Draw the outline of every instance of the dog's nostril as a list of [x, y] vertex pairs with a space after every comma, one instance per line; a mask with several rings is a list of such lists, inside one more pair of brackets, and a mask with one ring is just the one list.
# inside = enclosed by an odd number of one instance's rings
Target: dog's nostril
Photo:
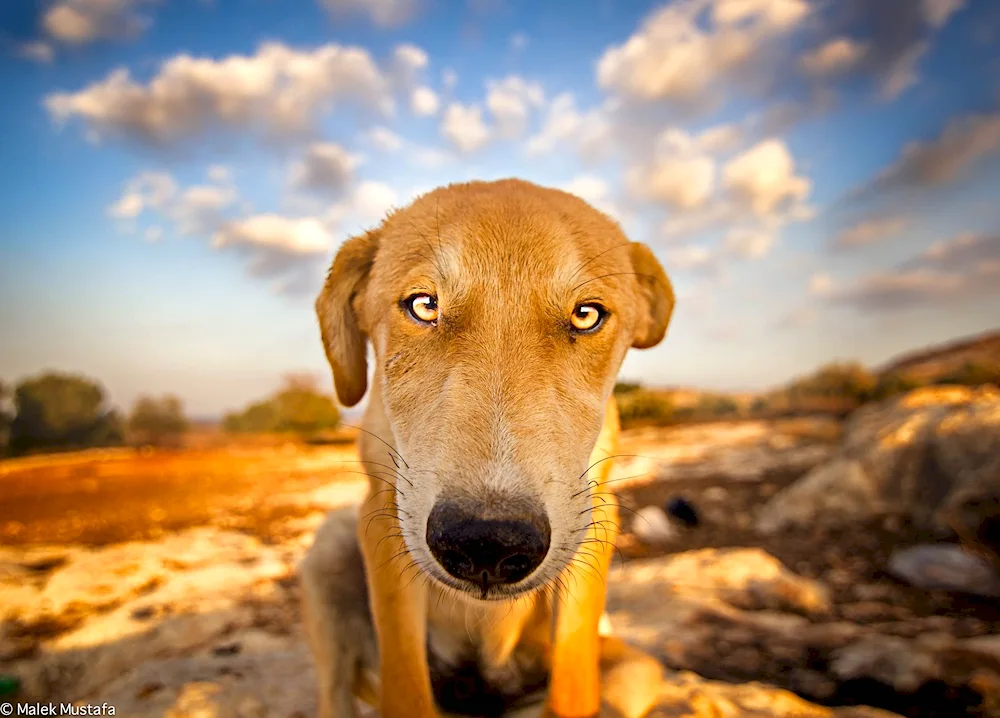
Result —
[[549, 548], [550, 530], [546, 516], [538, 514], [514, 518], [481, 518], [454, 503], [439, 502], [429, 516], [426, 535], [428, 547], [439, 564], [452, 576], [472, 582], [486, 591], [490, 585], [517, 583], [531, 574], [542, 562]]

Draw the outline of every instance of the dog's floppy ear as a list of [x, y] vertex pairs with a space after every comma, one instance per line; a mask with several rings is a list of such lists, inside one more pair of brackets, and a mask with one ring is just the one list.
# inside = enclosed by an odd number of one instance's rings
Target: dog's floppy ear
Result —
[[653, 253], [646, 245], [633, 241], [630, 245], [631, 261], [639, 288], [639, 295], [643, 303], [636, 325], [632, 346], [640, 349], [652, 347], [659, 343], [665, 335], [675, 304], [675, 298], [671, 282]]
[[338, 398], [342, 404], [349, 407], [358, 403], [364, 395], [367, 387], [366, 335], [359, 321], [358, 300], [363, 294], [374, 259], [378, 241], [378, 231], [371, 231], [348, 239], [337, 252], [315, 305], [326, 355], [332, 369]]

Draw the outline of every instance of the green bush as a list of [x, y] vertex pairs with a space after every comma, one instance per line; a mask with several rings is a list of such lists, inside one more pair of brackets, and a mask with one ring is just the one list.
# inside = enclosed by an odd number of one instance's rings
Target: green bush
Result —
[[270, 398], [249, 405], [244, 411], [226, 414], [223, 424], [225, 431], [243, 433], [259, 433], [286, 432], [308, 435], [316, 432], [335, 429], [340, 423], [339, 410], [331, 397], [319, 392], [311, 381], [293, 377], [287, 380], [285, 386]]
[[95, 382], [82, 376], [53, 372], [48, 372], [21, 382], [16, 388], [14, 401], [16, 413], [10, 427], [10, 451], [16, 455], [41, 451], [65, 450], [104, 446], [121, 445], [123, 438], [123, 422], [118, 412], [106, 405], [103, 389]]
[[662, 424], [668, 423], [672, 420], [674, 413], [672, 404], [668, 399], [653, 392], [643, 389], [636, 389], [619, 394], [617, 398], [621, 423], [625, 426], [641, 422], [645, 423]]
[[8, 447], [10, 426], [14, 416], [12, 400], [13, 396], [12, 392], [9, 386], [0, 380], [0, 456], [5, 455]]
[[1000, 385], [1000, 364], [985, 363], [970, 361], [938, 378], [934, 383], [939, 384], [955, 384], [967, 386], [979, 386], [987, 384]]
[[920, 383], [905, 375], [897, 372], [893, 372], [884, 375], [880, 378], [867, 399], [875, 401], [880, 401], [904, 394], [920, 387]]
[[696, 414], [705, 418], [726, 417], [735, 415], [739, 413], [739, 408], [735, 401], [725, 396], [713, 396], [709, 395], [700, 398], [695, 411]]
[[188, 427], [188, 423], [184, 415], [182, 402], [177, 397], [168, 395], [158, 399], [147, 396], [140, 397], [136, 400], [128, 421], [128, 432], [130, 441], [134, 443], [158, 446], [174, 446], [179, 445], [181, 437]]
[[623, 381], [615, 383], [614, 394], [617, 396], [628, 394], [639, 390], [643, 387], [638, 383]]

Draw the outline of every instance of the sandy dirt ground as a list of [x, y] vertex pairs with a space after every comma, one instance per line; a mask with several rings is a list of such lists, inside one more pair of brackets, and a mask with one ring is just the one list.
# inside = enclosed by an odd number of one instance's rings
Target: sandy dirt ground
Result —
[[[19, 675], [27, 692], [70, 699], [114, 696], [144, 715], [203, 715], [182, 702], [209, 701], [190, 680], [167, 700], [166, 663], [177, 673], [194, 669], [180, 658], [205, 655], [205, 666], [227, 661], [228, 671], [253, 673], [248, 662], [264, 648], [285, 657], [283, 667], [310, 686], [311, 676], [298, 622], [296, 563], [327, 509], [359, 501], [365, 489], [352, 446], [307, 447], [288, 445], [145, 452], [123, 449], [0, 462], [0, 586], [10, 601], [0, 641], [0, 672]], [[751, 422], [630, 431], [625, 434], [614, 488], [623, 501], [623, 528], [613, 572], [618, 589], [608, 603], [613, 620], [681, 676], [701, 676], [739, 689], [753, 681], [790, 691], [820, 706], [871, 705], [911, 717], [998, 715], [986, 677], [973, 670], [962, 682], [926, 676], [907, 690], [867, 675], [845, 678], [835, 664], [848, 639], [874, 635], [907, 641], [944, 634], [961, 641], [990, 640], [1000, 631], [1000, 605], [997, 600], [912, 588], [884, 571], [888, 550], [928, 539], [904, 521], [874, 521], [847, 530], [795, 529], [770, 537], [756, 535], [751, 526], [753, 509], [825, 458], [839, 435], [836, 423], [818, 420], [780, 423]], [[690, 556], [709, 556], [717, 568], [734, 556], [787, 570], [827, 597], [821, 611], [794, 599], [788, 606], [756, 605], [741, 588], [705, 583], [698, 569], [673, 574], [669, 588], [644, 587], [639, 571], [652, 561], [676, 559], [679, 567]], [[697, 527], [679, 527], [670, 542], [655, 547], [630, 532], [633, 511], [685, 497], [699, 512]], [[170, 621], [187, 615], [199, 590], [216, 580], [247, 588], [238, 605], [227, 603], [216, 612], [230, 622], [184, 624], [186, 639], [167, 637]], [[721, 590], [720, 609], [701, 609], [678, 628], [668, 617], [642, 624], [640, 607], [653, 591], [667, 591], [676, 599]], [[93, 577], [122, 560], [123, 552], [131, 556], [130, 587]], [[121, 635], [134, 636], [154, 625], [162, 647], [136, 650]], [[135, 664], [121, 665], [100, 645], [115, 638]], [[284, 715], [308, 715], [315, 706], [296, 697]], [[99, 656], [105, 673], [91, 678], [68, 655], [88, 666]], [[284, 702], [266, 707], [249, 715], [282, 715]], [[681, 617], [693, 604], [680, 602], [674, 614]], [[200, 598], [199, 611], [216, 599]], [[76, 604], [64, 591], [80, 592]]]

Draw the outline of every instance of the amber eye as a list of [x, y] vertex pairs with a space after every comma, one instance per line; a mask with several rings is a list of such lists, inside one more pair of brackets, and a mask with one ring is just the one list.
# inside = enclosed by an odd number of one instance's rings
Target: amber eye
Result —
[[417, 321], [426, 324], [436, 324], [438, 313], [437, 301], [435, 297], [425, 293], [421, 293], [413, 295], [405, 300], [404, 305], [411, 317]]
[[599, 305], [593, 304], [580, 304], [574, 311], [571, 317], [571, 324], [573, 329], [578, 332], [591, 332], [596, 330], [603, 322], [607, 312], [604, 308]]

